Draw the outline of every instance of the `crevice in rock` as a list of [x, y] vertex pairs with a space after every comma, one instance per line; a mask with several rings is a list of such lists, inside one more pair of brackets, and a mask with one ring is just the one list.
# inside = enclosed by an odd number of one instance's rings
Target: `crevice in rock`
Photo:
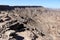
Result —
[[27, 22], [29, 21], [26, 21], [22, 23], [26, 24], [29, 23]]
[[4, 22], [1, 18], [0, 20], [0, 23]]
[[41, 35], [42, 37], [46, 35], [41, 32]]
[[24, 19], [24, 17], [20, 17], [23, 19]]

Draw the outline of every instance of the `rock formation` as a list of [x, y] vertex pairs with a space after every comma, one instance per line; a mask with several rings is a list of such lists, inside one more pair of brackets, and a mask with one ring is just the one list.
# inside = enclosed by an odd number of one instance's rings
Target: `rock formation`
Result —
[[40, 6], [8, 6], [0, 5], [0, 40], [60, 40], [60, 11], [58, 10], [51, 9]]

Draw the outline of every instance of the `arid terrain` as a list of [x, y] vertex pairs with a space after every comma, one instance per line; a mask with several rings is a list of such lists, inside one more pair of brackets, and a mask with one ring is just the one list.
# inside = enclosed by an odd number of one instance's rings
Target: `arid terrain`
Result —
[[60, 40], [60, 10], [53, 9], [47, 8], [40, 6], [12, 6], [4, 5], [0, 5], [0, 40]]

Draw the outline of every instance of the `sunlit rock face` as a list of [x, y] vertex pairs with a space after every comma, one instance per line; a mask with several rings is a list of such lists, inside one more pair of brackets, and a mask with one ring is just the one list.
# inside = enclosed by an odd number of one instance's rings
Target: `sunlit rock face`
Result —
[[60, 10], [46, 8], [41, 6], [10, 6], [4, 5], [0, 5], [0, 40], [60, 40]]

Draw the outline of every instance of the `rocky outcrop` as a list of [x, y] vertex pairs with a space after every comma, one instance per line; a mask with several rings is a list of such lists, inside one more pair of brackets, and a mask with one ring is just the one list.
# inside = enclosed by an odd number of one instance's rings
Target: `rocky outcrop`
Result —
[[[60, 11], [57, 11], [57, 10], [52, 10], [52, 9], [45, 8], [41, 6], [8, 6], [6, 7], [6, 6], [4, 6], [1, 8], [1, 6], [0, 7], [1, 9], [0, 9], [1, 11], [0, 11], [0, 40], [60, 40], [60, 29], [59, 28], [60, 28]], [[4, 9], [6, 8], [7, 10]], [[8, 10], [7, 8], [9, 8]], [[3, 8], [3, 9], [2, 9]], [[2, 10], [1, 9], [2, 9]]]

